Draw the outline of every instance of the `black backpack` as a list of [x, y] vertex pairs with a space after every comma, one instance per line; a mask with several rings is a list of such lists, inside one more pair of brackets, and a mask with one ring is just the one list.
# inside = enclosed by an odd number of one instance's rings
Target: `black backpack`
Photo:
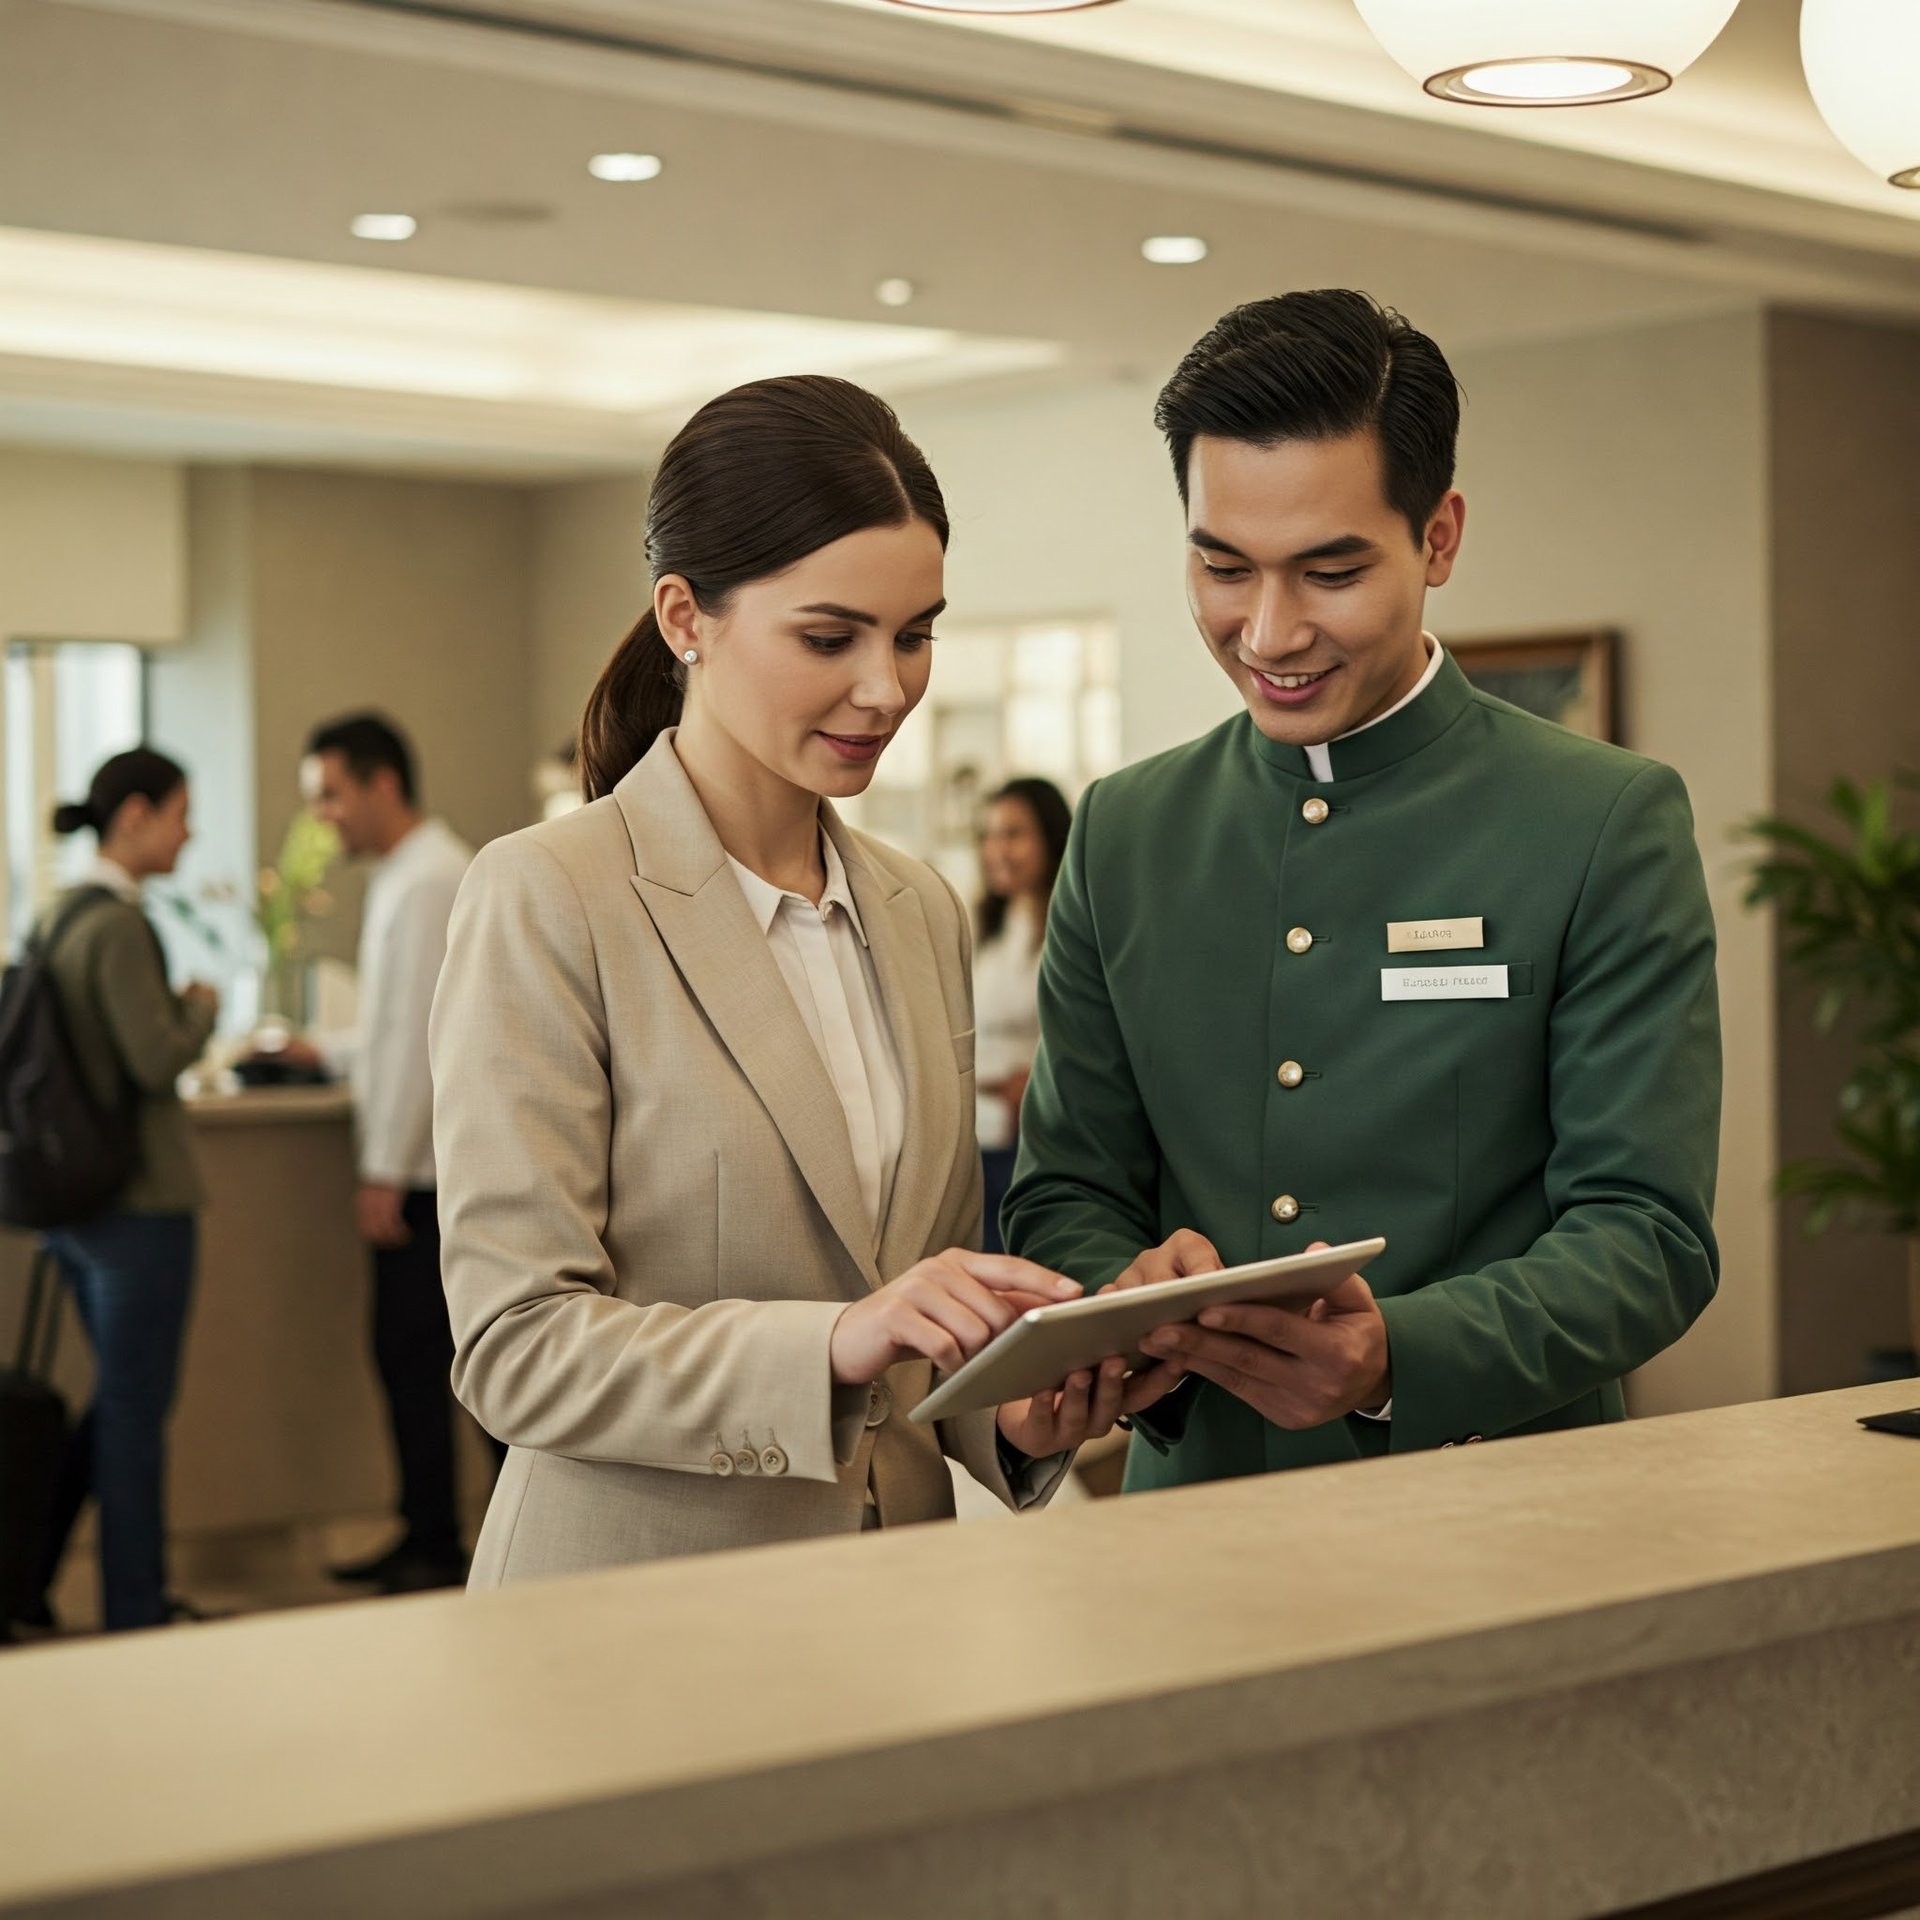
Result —
[[21, 956], [0, 978], [0, 1223], [33, 1231], [78, 1223], [103, 1211], [129, 1185], [138, 1165], [137, 1106], [129, 1097], [116, 1106], [99, 1101], [73, 1048], [50, 963], [61, 939], [93, 904], [116, 897], [105, 888], [81, 888], [41, 936], [30, 940]]

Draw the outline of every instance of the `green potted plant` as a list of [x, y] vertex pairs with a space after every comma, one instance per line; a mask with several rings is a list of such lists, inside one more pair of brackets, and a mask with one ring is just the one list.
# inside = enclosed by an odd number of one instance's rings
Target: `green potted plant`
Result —
[[267, 949], [261, 1013], [297, 1027], [304, 1022], [302, 930], [307, 919], [322, 917], [332, 910], [332, 900], [321, 885], [341, 848], [336, 830], [303, 811], [293, 815], [276, 865], [263, 869], [258, 877], [254, 917]]
[[1839, 1216], [1904, 1237], [1908, 1251], [1909, 1315], [1916, 1352], [1920, 1354], [1920, 836], [1895, 822], [1895, 789], [1920, 786], [1910, 775], [1860, 786], [1842, 779], [1829, 791], [1828, 804], [1841, 829], [1831, 837], [1776, 817], [1754, 820], [1743, 833], [1765, 844], [1750, 873], [1748, 903], [1773, 905], [1780, 921], [1787, 963], [1816, 990], [1815, 1023], [1828, 1032], [1848, 1013], [1858, 1054], [1839, 1101], [1836, 1125], [1841, 1155], [1789, 1163], [1777, 1174], [1776, 1192], [1807, 1200], [1806, 1228], [1817, 1234]]

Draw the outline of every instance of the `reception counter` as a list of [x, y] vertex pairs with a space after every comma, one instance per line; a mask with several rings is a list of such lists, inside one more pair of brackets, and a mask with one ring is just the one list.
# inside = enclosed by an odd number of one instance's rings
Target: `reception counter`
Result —
[[431, 1596], [0, 1656], [0, 1910], [94, 1915], [621, 1916], [1224, 1916], [1532, 1920], [1622, 1912], [1818, 1912], [1685, 1896], [1799, 1862], [1858, 1878], [1864, 1846], [1888, 1913], [1901, 1876], [1920, 1861], [1920, 1442], [1860, 1430], [1855, 1416], [1920, 1401], [1912, 1382], [1085, 1505], [996, 1527], [935, 1527], [655, 1565], [474, 1597]]

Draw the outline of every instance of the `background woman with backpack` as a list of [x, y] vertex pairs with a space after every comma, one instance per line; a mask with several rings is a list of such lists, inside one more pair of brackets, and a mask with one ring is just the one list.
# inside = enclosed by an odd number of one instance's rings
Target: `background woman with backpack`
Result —
[[161, 1624], [168, 1616], [164, 1562], [165, 1427], [174, 1395], [195, 1262], [197, 1213], [203, 1195], [175, 1079], [202, 1053], [218, 1014], [218, 994], [198, 982], [177, 994], [170, 987], [164, 954], [142, 907], [143, 882], [172, 872], [189, 837], [189, 794], [185, 770], [162, 754], [139, 747], [111, 758], [95, 774], [86, 801], [57, 809], [53, 826], [62, 834], [91, 829], [99, 838], [99, 855], [83, 883], [51, 906], [37, 929], [73, 1054], [100, 1108], [130, 1113], [134, 1146], [129, 1177], [103, 1210], [45, 1231], [93, 1348], [97, 1380], [92, 1404], [72, 1435], [57, 1497], [46, 1568], [49, 1581], [89, 1490], [99, 1500], [102, 1621], [109, 1632]]

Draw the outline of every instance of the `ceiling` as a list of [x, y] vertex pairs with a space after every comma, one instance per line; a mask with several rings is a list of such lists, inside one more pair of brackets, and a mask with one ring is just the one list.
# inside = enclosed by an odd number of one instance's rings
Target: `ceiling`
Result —
[[[377, 459], [544, 474], [634, 465], [703, 393], [786, 355], [892, 386], [1154, 375], [1227, 305], [1290, 285], [1361, 284], [1459, 348], [1641, 324], [1774, 299], [1920, 320], [1920, 216], [1833, 148], [1799, 88], [1788, 7], [1752, 0], [1679, 93], [1620, 109], [1505, 116], [1497, 129], [1427, 100], [1367, 43], [1345, 0], [1133, 0], [1004, 32], [849, 0], [474, 0], [0, 0], [0, 299], [0, 437], [282, 458]], [[590, 179], [584, 161], [600, 149], [642, 149], [666, 160], [658, 181], [618, 187]], [[1163, 232], [1204, 234], [1211, 256], [1196, 268], [1147, 266], [1139, 241]], [[401, 247], [353, 239], [347, 223], [367, 210], [413, 213], [420, 231]], [[882, 309], [873, 289], [893, 275], [916, 283], [911, 307]]]
[[[1806, 87], [1798, 47], [1799, 0], [1744, 0], [1715, 45], [1669, 92], [1615, 111], [1568, 108], [1500, 112], [1462, 107], [1430, 98], [1381, 50], [1350, 0], [1126, 0], [1087, 12], [1015, 19], [944, 20], [947, 31], [980, 33], [1224, 81], [1274, 94], [1357, 108], [1417, 124], [1657, 167], [1826, 205], [1863, 209], [1914, 224], [1920, 249], [1920, 196], [1892, 188], [1862, 167], [1825, 128]], [[831, 4], [885, 18], [900, 16], [889, 0], [831, 0]]]

